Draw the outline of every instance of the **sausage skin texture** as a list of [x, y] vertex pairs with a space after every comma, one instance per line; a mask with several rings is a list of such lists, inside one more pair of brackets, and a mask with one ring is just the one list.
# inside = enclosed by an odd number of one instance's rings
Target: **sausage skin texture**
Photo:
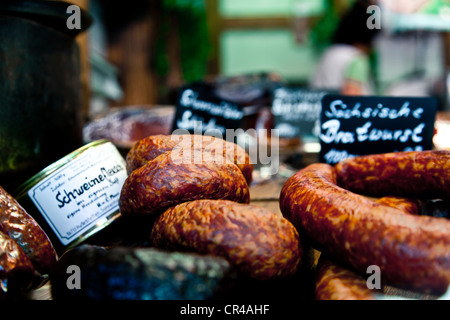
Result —
[[399, 197], [391, 196], [387, 196], [374, 200], [378, 203], [387, 206], [399, 209], [400, 210], [405, 213], [415, 215], [420, 215], [422, 212], [422, 205], [421, 201], [415, 199]]
[[376, 300], [376, 299], [372, 291], [367, 286], [366, 280], [359, 274], [349, 269], [342, 266], [329, 257], [325, 257], [323, 253], [319, 259], [316, 271], [315, 298], [317, 300]]
[[405, 213], [415, 215], [422, 215], [436, 217], [449, 218], [450, 206], [448, 201], [444, 201], [440, 199], [417, 199], [392, 196], [387, 196], [375, 200], [376, 202], [384, 205], [393, 207], [399, 209]]
[[1, 231], [0, 232], [0, 300], [6, 299], [9, 295], [26, 291], [31, 289], [34, 276], [34, 267], [20, 246], [6, 234]]
[[131, 148], [126, 157], [127, 170], [128, 174], [155, 158], [161, 154], [175, 149], [181, 151], [191, 150], [192, 152], [207, 153], [209, 157], [220, 156], [219, 159], [223, 156], [227, 163], [232, 163], [236, 164], [243, 174], [249, 186], [252, 181], [252, 175], [254, 167], [247, 152], [243, 148], [236, 144], [222, 139], [211, 136], [195, 135], [153, 135], [145, 138], [139, 141]]
[[206, 160], [199, 163], [183, 164], [172, 160], [171, 150], [148, 162], [143, 166], [133, 171], [127, 178], [122, 187], [119, 203], [120, 210], [124, 216], [133, 214], [144, 215], [160, 214], [170, 207], [184, 202], [201, 199], [224, 199], [244, 203], [250, 203], [249, 187], [242, 173], [235, 164], [218, 164], [213, 161]]
[[423, 151], [421, 152], [400, 152], [362, 156], [344, 160], [336, 164], [337, 180], [339, 186], [357, 193], [365, 194], [378, 197], [385, 195], [419, 198], [444, 199], [450, 199], [450, 151]]
[[0, 229], [2, 230], [21, 247], [33, 264], [36, 270], [43, 275], [48, 274], [51, 269], [57, 261], [57, 255], [50, 241], [45, 233], [38, 224], [20, 205], [14, 198], [0, 186]]
[[318, 249], [327, 251], [339, 261], [364, 273], [369, 265], [377, 265], [381, 270], [383, 279], [388, 283], [407, 289], [440, 294], [446, 291], [450, 283], [450, 221], [445, 219], [407, 214], [398, 209], [384, 205], [337, 186], [336, 172], [335, 168], [327, 164], [316, 163], [302, 169], [286, 181], [282, 188], [280, 198], [280, 208], [283, 215], [305, 234]]
[[152, 245], [161, 249], [187, 251], [223, 257], [241, 274], [257, 280], [280, 279], [294, 274], [300, 265], [303, 251], [299, 236], [294, 226], [286, 219], [264, 208], [248, 204], [242, 204], [225, 200], [198, 200], [178, 205], [169, 209], [157, 218], [150, 236]]
[[132, 147], [127, 154], [126, 159], [126, 166], [128, 174], [144, 165], [148, 162], [152, 160], [161, 154], [172, 150], [178, 143], [175, 139], [171, 139], [171, 136], [165, 135], [154, 135], [142, 139], [135, 143]]

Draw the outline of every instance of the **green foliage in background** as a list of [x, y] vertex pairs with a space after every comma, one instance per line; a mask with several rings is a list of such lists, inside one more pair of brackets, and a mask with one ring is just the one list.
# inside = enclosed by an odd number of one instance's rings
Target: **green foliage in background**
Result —
[[[313, 23], [310, 30], [310, 40], [313, 46], [319, 53], [331, 44], [333, 35], [336, 29], [341, 17], [342, 11], [341, 13], [335, 4], [336, 0], [326, 0], [324, 13], [317, 19]], [[340, 2], [346, 3], [344, 7], [349, 7], [355, 0], [349, 0]]]
[[312, 43], [314, 47], [320, 50], [329, 45], [333, 34], [339, 20], [339, 16], [333, 5], [331, 0], [326, 2], [326, 8], [324, 13], [315, 23], [311, 28], [310, 33], [310, 38]]
[[170, 26], [169, 16], [174, 16], [178, 20], [180, 43], [180, 51], [183, 77], [186, 82], [190, 82], [200, 80], [204, 77], [207, 71], [207, 62], [211, 47], [209, 41], [206, 17], [206, 10], [204, 0], [162, 0], [162, 14], [159, 37], [156, 47], [156, 72], [161, 76], [165, 76], [169, 68], [166, 52], [166, 41]]

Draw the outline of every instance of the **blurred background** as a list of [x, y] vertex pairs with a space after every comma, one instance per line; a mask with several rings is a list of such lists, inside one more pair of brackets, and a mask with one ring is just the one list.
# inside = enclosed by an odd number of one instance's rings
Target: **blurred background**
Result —
[[[307, 85], [313, 76], [322, 53], [332, 42], [332, 36], [341, 18], [355, 1], [350, 0], [129, 0], [125, 2], [116, 0], [75, 0], [74, 2], [87, 9], [94, 18], [94, 23], [85, 35], [79, 38], [83, 53], [84, 79], [87, 97], [99, 99], [91, 100], [89, 107], [93, 113], [103, 108], [100, 96], [107, 100], [102, 102], [108, 106], [146, 104], [173, 104], [173, 90], [186, 83], [216, 76], [233, 76], [250, 73], [275, 72], [290, 84]], [[433, 94], [441, 100], [440, 109], [449, 109], [447, 80], [450, 62], [450, 12], [448, 1], [401, 1], [374, 1], [378, 5], [388, 8], [390, 15], [383, 13], [383, 28], [373, 44], [370, 57], [377, 94]]]
[[[69, 1], [5, 0], [0, 3], [0, 29], [3, 39], [0, 55], [0, 74], [5, 80], [0, 87], [5, 102], [1, 108], [0, 141], [2, 148], [0, 175], [31, 167], [36, 171], [86, 142], [102, 138], [112, 140], [125, 153], [135, 141], [150, 134], [171, 132], [179, 93], [184, 86], [199, 82], [212, 84], [215, 96], [245, 107], [245, 128], [273, 128], [273, 88], [279, 86], [323, 90], [345, 93], [391, 96], [432, 96], [438, 100], [438, 108], [436, 145], [440, 148], [450, 148], [445, 137], [450, 131], [450, 0], [159, 0], [73, 0]], [[365, 79], [371, 90], [361, 91], [352, 84], [345, 90], [338, 86], [330, 87], [318, 80], [321, 70], [328, 74], [341, 72], [338, 62], [324, 58], [336, 44], [352, 45], [359, 58], [354, 64], [355, 79]], [[67, 33], [65, 21], [69, 15], [64, 11], [70, 3], [78, 6], [90, 17], [77, 34], [61, 39], [61, 31]], [[28, 25], [30, 16], [41, 24], [37, 31], [21, 32], [22, 39], [12, 35], [19, 27], [34, 30], [35, 25]], [[55, 7], [60, 20], [55, 34], [43, 37], [54, 17]], [[290, 138], [283, 147], [298, 146], [298, 141]], [[39, 7], [43, 3], [60, 3], [61, 6]], [[359, 4], [359, 12], [348, 13]], [[65, 62], [70, 54], [73, 63]], [[29, 61], [27, 67], [23, 67], [23, 60]], [[63, 52], [68, 47], [76, 51]], [[351, 55], [340, 54], [345, 59]]]
[[[450, 1], [443, 0], [258, 0], [130, 0], [126, 2], [115, 0], [79, 0], [74, 3], [78, 3], [92, 14], [94, 22], [87, 33], [79, 39], [84, 58], [85, 112], [86, 119], [91, 119], [108, 108], [142, 105], [153, 106], [168, 106], [177, 104], [177, 90], [184, 85], [199, 81], [226, 79], [249, 86], [254, 85], [267, 88], [267, 81], [274, 81], [299, 88], [329, 89], [349, 93], [394, 96], [432, 96], [438, 100], [440, 136], [435, 139], [443, 142], [443, 133], [448, 133], [448, 112], [450, 105]], [[339, 27], [345, 20], [358, 20], [341, 28], [340, 42], [350, 42], [354, 37], [365, 43], [364, 53], [367, 57], [364, 76], [370, 80], [371, 90], [364, 93], [354, 90], [346, 91], [314, 85], [321, 60], [327, 51], [335, 44]], [[337, 67], [333, 63], [321, 67], [328, 72]], [[378, 30], [369, 30], [366, 23], [368, 19]], [[367, 11], [372, 4], [382, 11]], [[249, 94], [249, 90], [240, 90], [235, 95]], [[259, 112], [258, 118], [262, 123], [266, 114]], [[349, 13], [358, 3], [360, 7], [358, 12]], [[269, 105], [271, 100], [259, 104]], [[265, 123], [267, 129], [272, 125]]]

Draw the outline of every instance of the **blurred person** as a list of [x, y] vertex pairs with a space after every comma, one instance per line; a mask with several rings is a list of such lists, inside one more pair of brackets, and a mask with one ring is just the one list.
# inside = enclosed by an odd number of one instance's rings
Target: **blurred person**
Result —
[[369, 55], [372, 48], [372, 43], [379, 29], [368, 29], [367, 22], [370, 16], [367, 12], [368, 6], [373, 5], [372, 1], [356, 0], [353, 6], [344, 15], [340, 21], [333, 37], [333, 44], [325, 51], [320, 60], [316, 71], [310, 84], [311, 88], [318, 89], [336, 91], [345, 95], [366, 95], [373, 94], [375, 90], [372, 81], [372, 74]]

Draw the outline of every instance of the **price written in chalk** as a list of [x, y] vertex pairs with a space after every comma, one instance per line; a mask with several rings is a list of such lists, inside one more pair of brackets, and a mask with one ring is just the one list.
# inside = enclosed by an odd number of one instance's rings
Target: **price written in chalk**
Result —
[[400, 151], [427, 150], [432, 149], [432, 139], [434, 131], [434, 124], [437, 108], [437, 101], [433, 98], [383, 97], [363, 97], [328, 95], [323, 98], [322, 103], [320, 139], [321, 146], [320, 161], [333, 164], [345, 159], [360, 155]]

